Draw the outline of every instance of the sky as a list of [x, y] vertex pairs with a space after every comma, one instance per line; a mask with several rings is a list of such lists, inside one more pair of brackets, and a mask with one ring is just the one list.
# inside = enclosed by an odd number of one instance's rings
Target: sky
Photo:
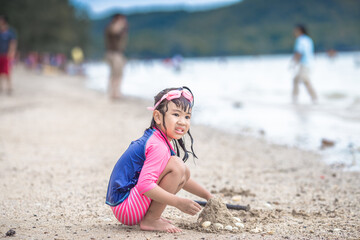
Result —
[[84, 7], [88, 9], [90, 16], [95, 17], [99, 17], [112, 9], [122, 9], [124, 13], [142, 12], [146, 12], [158, 9], [169, 10], [178, 10], [180, 9], [189, 11], [204, 10], [210, 9], [223, 6], [229, 5], [240, 1], [242, 0], [71, 0], [72, 4], [78, 7]]

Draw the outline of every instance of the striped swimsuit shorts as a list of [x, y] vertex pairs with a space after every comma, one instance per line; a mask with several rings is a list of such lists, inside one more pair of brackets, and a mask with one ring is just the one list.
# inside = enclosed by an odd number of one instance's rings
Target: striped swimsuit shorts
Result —
[[125, 225], [129, 225], [129, 226], [138, 224], [142, 220], [146, 213], [149, 207], [151, 202], [150, 198], [142, 194], [140, 194], [138, 190], [137, 185], [131, 189], [129, 195], [123, 202], [116, 206], [111, 208], [115, 216], [121, 223]]

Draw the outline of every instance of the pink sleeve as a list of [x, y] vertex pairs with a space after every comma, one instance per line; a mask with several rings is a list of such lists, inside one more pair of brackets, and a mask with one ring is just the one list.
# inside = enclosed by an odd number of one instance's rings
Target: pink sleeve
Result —
[[140, 195], [156, 187], [157, 186], [156, 182], [164, 169], [171, 155], [170, 154], [168, 147], [161, 144], [156, 144], [148, 143], [146, 147], [145, 154], [146, 158], [137, 183], [138, 188]]

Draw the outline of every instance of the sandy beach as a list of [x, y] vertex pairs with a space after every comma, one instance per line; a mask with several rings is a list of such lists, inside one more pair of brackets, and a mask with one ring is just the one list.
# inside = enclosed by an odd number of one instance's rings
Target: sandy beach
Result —
[[[232, 204], [251, 205], [251, 212], [232, 211], [233, 215], [241, 219], [245, 227], [237, 232], [224, 231], [212, 232], [200, 231], [195, 227], [197, 216], [189, 216], [172, 207], [165, 209], [165, 217], [184, 229], [183, 233], [173, 234], [141, 231], [138, 226], [128, 227], [117, 222], [110, 209], [104, 202], [110, 173], [118, 158], [133, 140], [139, 138], [150, 123], [152, 113], [145, 109], [151, 102], [130, 98], [113, 103], [103, 94], [84, 88], [84, 78], [61, 75], [40, 75], [17, 66], [13, 71], [15, 93], [11, 96], [0, 93], [0, 239], [188, 239], [360, 239], [360, 172], [346, 172], [323, 163], [317, 154], [283, 146], [271, 144], [262, 139], [228, 134], [205, 126], [193, 125], [191, 129], [195, 142], [195, 151], [199, 159], [188, 161], [192, 177], [226, 202]], [[201, 200], [182, 191], [180, 195], [196, 200]], [[5, 237], [10, 228], [17, 232], [11, 237]]]

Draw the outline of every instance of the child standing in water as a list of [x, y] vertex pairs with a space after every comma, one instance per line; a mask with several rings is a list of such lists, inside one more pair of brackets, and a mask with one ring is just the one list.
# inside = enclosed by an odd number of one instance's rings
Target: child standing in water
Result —
[[[187, 214], [194, 215], [201, 210], [200, 205], [189, 199], [176, 196], [177, 192], [183, 189], [202, 198], [208, 200], [213, 196], [191, 178], [189, 169], [184, 163], [188, 158], [190, 153], [196, 158], [193, 149], [193, 139], [189, 131], [192, 107], [194, 103], [193, 95], [188, 87], [165, 89], [155, 96], [155, 106], [149, 109], [153, 111], [153, 116], [150, 127], [145, 131], [143, 136], [137, 140], [133, 141], [117, 162], [112, 172], [107, 191], [106, 202], [111, 208], [116, 218], [125, 225], [131, 225], [140, 224], [141, 230], [150, 230], [165, 231], [173, 233], [182, 231], [161, 216], [167, 205], [173, 206]], [[183, 138], [187, 133], [191, 140], [191, 150], [187, 150]], [[180, 160], [179, 146], [184, 151], [184, 156]], [[172, 145], [171, 140], [176, 148], [176, 154]]]

